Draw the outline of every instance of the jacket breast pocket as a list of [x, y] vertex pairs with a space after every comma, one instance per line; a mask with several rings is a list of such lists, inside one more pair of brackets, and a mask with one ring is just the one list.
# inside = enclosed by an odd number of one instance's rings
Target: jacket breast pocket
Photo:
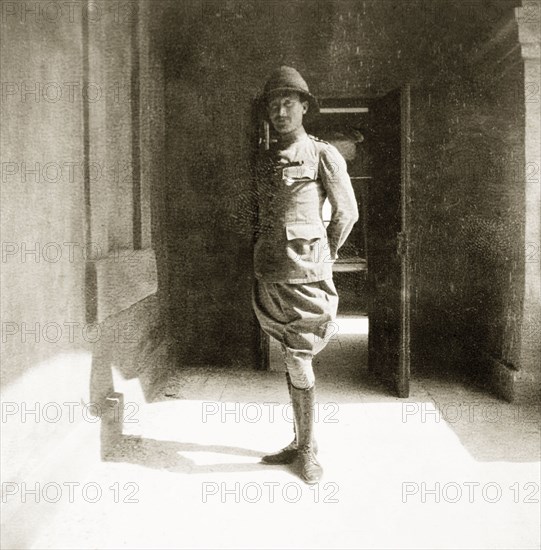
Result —
[[286, 232], [288, 257], [297, 262], [303, 263], [307, 262], [312, 263], [316, 263], [320, 261], [324, 251], [323, 249], [326, 243], [326, 231], [323, 225], [318, 223], [292, 223], [286, 225]]
[[282, 179], [284, 183], [288, 186], [305, 183], [311, 181], [315, 181], [317, 178], [317, 171], [313, 167], [309, 166], [302, 165], [300, 166], [290, 166], [283, 168], [282, 173]]

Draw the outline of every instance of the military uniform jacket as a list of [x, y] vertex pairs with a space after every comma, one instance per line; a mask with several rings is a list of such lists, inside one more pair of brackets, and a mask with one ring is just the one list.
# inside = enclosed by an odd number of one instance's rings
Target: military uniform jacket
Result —
[[[256, 278], [265, 282], [306, 283], [332, 278], [332, 266], [337, 257], [337, 252], [344, 243], [359, 215], [356, 201], [344, 158], [334, 146], [305, 133], [286, 148], [276, 147], [260, 154], [256, 164], [256, 184], [257, 214], [254, 256], [254, 267]], [[332, 209], [332, 218], [326, 229], [322, 214], [323, 203], [328, 196]]]

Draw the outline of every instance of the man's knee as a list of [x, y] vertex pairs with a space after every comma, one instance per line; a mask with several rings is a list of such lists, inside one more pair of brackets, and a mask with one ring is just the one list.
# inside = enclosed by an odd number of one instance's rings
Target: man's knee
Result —
[[315, 377], [312, 365], [312, 355], [304, 353], [292, 353], [288, 350], [286, 354], [286, 366], [293, 386], [299, 389], [307, 389], [313, 386], [315, 381]]
[[312, 369], [310, 372], [304, 372], [293, 374], [291, 370], [287, 372], [289, 372], [291, 380], [291, 384], [298, 389], [308, 389], [312, 387], [315, 382], [315, 377]]

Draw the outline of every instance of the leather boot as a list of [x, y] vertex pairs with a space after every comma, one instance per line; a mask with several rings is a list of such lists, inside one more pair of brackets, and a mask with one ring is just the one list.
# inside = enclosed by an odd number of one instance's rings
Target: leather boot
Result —
[[[294, 414], [293, 423], [294, 437], [293, 441], [288, 445], [279, 451], [262, 457], [261, 462], [274, 465], [284, 465], [293, 463], [297, 456], [297, 433], [296, 424], [297, 422], [295, 412]], [[292, 400], [292, 386], [289, 373], [286, 372], [286, 378], [290, 400]], [[313, 448], [315, 453], [317, 454], [318, 448], [315, 438], [313, 441]]]
[[291, 387], [293, 407], [295, 414], [297, 429], [297, 462], [299, 469], [301, 478], [308, 484], [313, 484], [319, 482], [323, 474], [323, 470], [315, 455], [313, 444], [314, 412], [315, 396], [315, 385], [307, 389], [300, 389], [293, 386]]
[[[293, 441], [288, 445], [279, 451], [262, 457], [261, 462], [268, 464], [278, 465], [291, 464], [295, 460], [297, 452], [297, 439], [296, 435], [295, 418], [293, 422], [294, 437]], [[286, 377], [290, 399], [291, 401], [291, 380], [289, 375], [286, 371]]]

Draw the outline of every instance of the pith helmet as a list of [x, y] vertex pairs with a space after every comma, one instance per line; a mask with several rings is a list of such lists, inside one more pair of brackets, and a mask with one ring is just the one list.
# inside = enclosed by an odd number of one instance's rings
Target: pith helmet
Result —
[[309, 101], [309, 108], [308, 113], [312, 114], [319, 112], [319, 105], [316, 98], [310, 93], [307, 83], [296, 69], [286, 66], [280, 66], [271, 73], [264, 87], [263, 92], [260, 97], [261, 105], [265, 106], [270, 98], [274, 95], [281, 92], [296, 92], [300, 94], [302, 99]]

